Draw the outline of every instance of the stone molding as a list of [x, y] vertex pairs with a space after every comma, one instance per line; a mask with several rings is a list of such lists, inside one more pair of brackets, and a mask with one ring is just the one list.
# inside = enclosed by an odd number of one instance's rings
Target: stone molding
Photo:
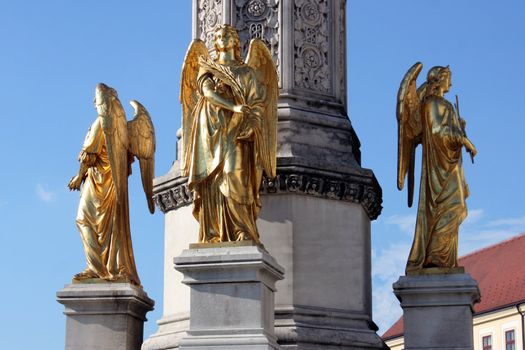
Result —
[[[374, 349], [384, 349], [385, 345], [379, 336], [375, 333], [378, 328], [368, 315], [358, 312], [337, 310], [318, 307], [296, 305], [289, 307], [277, 306], [275, 310], [276, 324], [275, 331], [281, 345], [295, 344], [298, 342], [310, 344], [317, 346], [338, 347], [344, 347]], [[358, 328], [360, 332], [355, 332]]]
[[[371, 220], [375, 220], [380, 215], [382, 208], [382, 191], [375, 177], [370, 178], [356, 177], [337, 178], [327, 175], [311, 174], [296, 172], [278, 172], [277, 177], [273, 179], [264, 178], [261, 188], [261, 193], [270, 195], [292, 193], [328, 199], [339, 200], [356, 203], [360, 203]], [[154, 186], [154, 200], [158, 208], [164, 213], [191, 204], [193, 200], [192, 193], [188, 187], [187, 179], [179, 176], [167, 184]]]
[[473, 310], [474, 304], [480, 302], [480, 292], [477, 282], [468, 274], [463, 274], [417, 275], [405, 276], [401, 276], [398, 281], [393, 284], [394, 291], [403, 309], [417, 307], [444, 307], [464, 305], [468, 305]]

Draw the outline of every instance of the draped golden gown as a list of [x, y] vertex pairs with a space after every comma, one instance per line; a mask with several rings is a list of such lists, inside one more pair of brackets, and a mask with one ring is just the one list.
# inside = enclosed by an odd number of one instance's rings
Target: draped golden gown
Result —
[[462, 145], [461, 140], [464, 135], [459, 119], [451, 103], [439, 96], [431, 95], [424, 99], [421, 109], [422, 137], [423, 153], [421, 183], [415, 235], [407, 265], [407, 272], [430, 267], [457, 267], [458, 232], [460, 223], [467, 217], [467, 209], [465, 200], [468, 195], [468, 187], [465, 181], [462, 166]]
[[[231, 88], [212, 75], [204, 70], [199, 71], [197, 81], [201, 97], [197, 103], [194, 112], [195, 116], [191, 134], [193, 148], [189, 164], [189, 186], [194, 192], [194, 216], [200, 222], [199, 242], [208, 242], [233, 241], [251, 239], [260, 244], [259, 235], [255, 221], [261, 206], [259, 192], [263, 169], [259, 157], [263, 150], [261, 146], [265, 133], [263, 120], [265, 89], [258, 81], [252, 68], [242, 62], [236, 61], [229, 68], [242, 87], [246, 104], [250, 106], [252, 114], [242, 117], [238, 114], [213, 104], [204, 97], [204, 88], [212, 89], [227, 99], [233, 99]], [[250, 140], [241, 140], [237, 139], [241, 132], [251, 127], [255, 133]]]
[[[130, 238], [127, 180], [122, 182], [121, 188], [117, 190], [121, 192], [120, 200], [117, 200], [117, 193], [107, 148], [106, 136], [103, 130], [103, 121], [100, 115], [95, 121], [88, 132], [80, 156], [80, 162], [89, 167], [81, 192], [81, 197], [78, 209], [76, 221], [84, 247], [87, 266], [83, 277], [90, 277], [111, 280], [123, 279], [140, 286], [140, 281], [136, 270]], [[127, 152], [125, 162], [127, 170]]]

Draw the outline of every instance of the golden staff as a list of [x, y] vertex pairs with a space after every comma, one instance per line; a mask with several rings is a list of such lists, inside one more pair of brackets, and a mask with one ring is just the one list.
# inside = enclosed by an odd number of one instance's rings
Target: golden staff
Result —
[[[455, 106], [458, 117], [460, 120], [460, 124], [465, 138], [467, 135], [465, 127], [466, 123], [464, 119], [462, 118], [461, 118], [459, 110], [459, 102], [458, 95], [455, 95], [456, 101]], [[466, 151], [469, 153], [471, 160], [472, 164], [474, 164], [474, 157], [470, 151]]]

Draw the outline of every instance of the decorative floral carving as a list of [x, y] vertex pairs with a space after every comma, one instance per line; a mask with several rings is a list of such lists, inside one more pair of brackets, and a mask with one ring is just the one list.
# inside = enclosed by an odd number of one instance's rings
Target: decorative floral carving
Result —
[[326, 182], [325, 193], [326, 196], [331, 199], [337, 199], [341, 198], [341, 189], [342, 187], [340, 182], [338, 181], [330, 180]]
[[323, 182], [324, 182], [322, 178], [314, 177], [310, 177], [307, 181], [305, 191], [307, 194], [318, 195], [322, 193], [323, 188]]
[[264, 1], [260, 0], [250, 0], [247, 4], [247, 13], [253, 17], [261, 17], [264, 15], [267, 8], [267, 4]]
[[278, 69], [279, 80], [280, 78], [280, 71], [279, 66], [280, 62], [279, 57], [279, 0], [235, 0], [236, 10], [236, 21], [235, 25], [238, 31], [241, 42], [243, 57], [247, 52], [249, 43], [251, 39], [257, 38], [262, 40], [266, 43], [272, 54], [273, 59]]
[[[382, 208], [382, 192], [380, 187], [375, 180], [375, 178], [369, 178], [346, 180], [332, 178], [327, 176], [323, 176], [295, 173], [279, 173], [275, 179], [263, 178], [263, 183], [261, 187], [261, 193], [271, 194], [280, 193], [292, 193], [308, 195], [324, 198], [357, 203], [361, 203], [365, 211], [371, 220], [375, 220], [380, 215]], [[170, 188], [164, 189], [155, 193], [154, 198], [156, 204], [164, 213], [192, 203], [193, 199], [191, 192], [185, 182], [179, 181]]]
[[327, 0], [295, 0], [294, 5], [294, 48], [295, 53], [294, 57], [295, 69], [294, 80], [297, 87], [304, 88], [324, 93], [332, 93], [331, 82], [331, 78], [332, 74], [329, 68], [329, 47], [332, 40], [329, 29], [330, 17]]
[[268, 193], [274, 193], [278, 192], [279, 188], [279, 176], [274, 179], [270, 179], [264, 176], [263, 181], [263, 185], [261, 191], [261, 192]]
[[213, 35], [216, 28], [223, 23], [223, 7], [222, 0], [198, 0], [198, 12], [200, 35], [200, 39], [204, 41], [209, 51], [214, 55], [213, 39]]
[[193, 201], [193, 196], [186, 183], [185, 182], [180, 184], [176, 185], [171, 188], [160, 191], [154, 194], [154, 200], [157, 206], [161, 211], [165, 213], [172, 210], [191, 204]]

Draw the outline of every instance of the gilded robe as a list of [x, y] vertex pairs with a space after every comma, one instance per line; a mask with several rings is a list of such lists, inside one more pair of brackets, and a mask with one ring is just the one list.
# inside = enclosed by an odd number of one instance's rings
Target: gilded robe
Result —
[[459, 119], [451, 103], [439, 96], [429, 96], [424, 99], [421, 112], [423, 153], [421, 183], [416, 228], [414, 239], [407, 265], [407, 272], [430, 267], [443, 267], [448, 268], [457, 267], [458, 232], [459, 226], [467, 215], [466, 199], [468, 195], [468, 187], [464, 178], [462, 163], [462, 144], [461, 140], [464, 135]]
[[[241, 86], [246, 103], [251, 109], [251, 113], [244, 116], [214, 104], [205, 97], [204, 90], [211, 89], [227, 100], [234, 101], [232, 89], [210, 73], [201, 68], [197, 79], [200, 97], [195, 107], [192, 131], [190, 136], [192, 140], [192, 150], [189, 165], [189, 176], [188, 181], [190, 189], [194, 191], [194, 216], [200, 222], [199, 242], [234, 241], [248, 239], [260, 243], [255, 221], [260, 208], [259, 189], [262, 177], [262, 167], [259, 155], [263, 152], [262, 146], [265, 133], [263, 120], [265, 89], [258, 81], [252, 68], [241, 62], [234, 62], [229, 68]], [[238, 140], [239, 134], [248, 129], [253, 129], [253, 135], [247, 140]]]
[[[117, 189], [108, 151], [106, 135], [103, 130], [103, 121], [100, 115], [92, 125], [88, 132], [79, 157], [80, 162], [89, 167], [81, 191], [81, 197], [77, 213], [76, 223], [83, 243], [86, 256], [87, 267], [93, 274], [92, 278], [99, 278], [111, 280], [125, 279], [134, 284], [141, 285], [137, 274], [132, 249], [128, 217], [127, 178], [123, 181], [122, 188]], [[119, 190], [121, 195], [117, 196]], [[125, 162], [127, 167], [127, 157]]]

